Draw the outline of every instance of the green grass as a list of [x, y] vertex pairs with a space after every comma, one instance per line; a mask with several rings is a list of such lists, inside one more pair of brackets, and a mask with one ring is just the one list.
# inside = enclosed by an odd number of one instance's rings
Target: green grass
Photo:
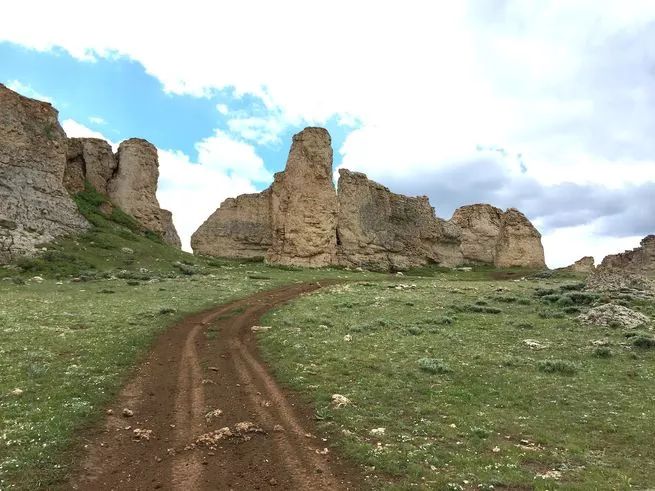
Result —
[[[278, 378], [315, 404], [320, 423], [343, 453], [364, 467], [374, 487], [389, 489], [604, 489], [649, 488], [655, 481], [655, 446], [651, 445], [655, 420], [655, 350], [651, 346], [653, 324], [628, 338], [622, 330], [583, 326], [561, 306], [542, 299], [546, 295], [568, 296], [581, 311], [604, 299], [581, 292], [576, 276], [562, 275], [523, 281], [490, 281], [493, 272], [475, 271], [467, 273], [432, 272], [432, 278], [398, 278], [394, 283], [373, 282], [334, 286], [306, 297], [268, 315], [264, 322], [275, 327], [259, 335], [265, 357], [272, 365]], [[337, 410], [329, 404], [333, 393], [345, 394], [354, 404]], [[655, 319], [655, 304], [642, 301], [629, 304]], [[524, 340], [534, 339], [544, 347], [532, 350]], [[415, 283], [416, 288], [395, 289], [395, 283]], [[386, 428], [384, 435], [371, 436], [371, 428]], [[607, 347], [599, 348], [593, 341], [607, 339]]]
[[177, 320], [190, 313], [259, 291], [290, 283], [328, 278], [376, 278], [375, 274], [350, 272], [334, 269], [304, 271], [270, 267], [260, 262], [237, 263], [233, 261], [196, 257], [163, 244], [158, 236], [142, 230], [133, 219], [115, 207], [108, 217], [99, 210], [106, 199], [88, 187], [76, 197], [78, 206], [93, 225], [92, 229], [81, 237], [64, 239], [48, 245], [40, 256], [0, 269], [0, 373], [0, 489], [47, 489], [66, 479], [76, 455], [74, 442], [77, 432], [103, 416], [103, 407], [117, 392], [157, 335]]

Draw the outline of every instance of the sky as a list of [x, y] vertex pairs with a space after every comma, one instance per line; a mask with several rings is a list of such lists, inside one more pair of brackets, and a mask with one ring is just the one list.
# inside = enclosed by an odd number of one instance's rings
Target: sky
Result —
[[438, 216], [448, 219], [457, 207], [478, 202], [521, 209], [542, 233], [548, 266], [562, 267], [587, 254], [597, 258], [638, 246], [640, 238], [655, 231], [655, 0], [473, 0], [461, 2], [337, 0], [325, 3], [298, 0], [211, 2], [198, 0], [146, 2], [115, 0], [109, 8], [87, 2], [25, 0], [4, 5], [0, 28], [0, 82], [25, 95], [51, 102], [60, 111], [60, 121], [69, 136], [97, 136], [116, 144], [129, 137], [144, 137], [157, 146], [160, 160], [159, 201], [171, 212], [186, 249], [192, 232], [228, 197], [265, 189], [285, 163], [292, 135], [306, 126], [325, 126], [332, 134], [336, 169], [342, 166], [364, 173], [398, 193], [429, 196]]

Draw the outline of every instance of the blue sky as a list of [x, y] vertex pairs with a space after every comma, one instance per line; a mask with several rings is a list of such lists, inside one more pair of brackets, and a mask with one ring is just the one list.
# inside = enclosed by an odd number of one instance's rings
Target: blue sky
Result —
[[299, 7], [295, 0], [228, 2], [161, 0], [155, 9], [147, 2], [116, 0], [104, 10], [81, 0], [24, 0], [4, 4], [0, 44], [0, 80], [29, 96], [51, 97], [69, 136], [101, 136], [115, 143], [129, 137], [144, 137], [158, 146], [160, 159], [159, 201], [172, 212], [183, 243], [224, 198], [263, 189], [284, 165], [292, 135], [307, 125], [326, 126], [333, 138], [335, 165], [364, 173], [394, 191], [412, 195], [427, 195], [439, 216], [447, 219], [458, 206], [480, 202], [523, 210], [542, 233], [548, 266], [564, 266], [585, 255], [602, 256], [637, 246], [641, 237], [655, 231], [655, 93], [655, 3], [648, 0], [569, 0], [565, 2], [510, 0], [464, 0], [460, 2], [335, 0], [320, 10]]
[[[78, 61], [62, 49], [40, 52], [3, 41], [0, 45], [0, 80], [5, 84], [16, 81], [32, 89], [33, 93], [49, 97], [60, 113], [60, 120], [72, 119], [118, 142], [131, 137], [145, 138], [160, 148], [179, 150], [196, 160], [195, 143], [211, 135], [216, 128], [229, 132], [227, 121], [236, 114], [252, 117], [266, 116], [267, 111], [259, 98], [246, 94], [236, 98], [232, 89], [214, 90], [206, 97], [165, 93], [160, 81], [145, 72], [142, 64], [123, 58], [101, 59], [91, 62]], [[292, 136], [304, 125], [284, 127], [277, 141], [264, 144], [255, 144], [257, 154], [261, 156], [267, 169], [273, 172], [283, 170]], [[322, 124], [330, 131], [335, 149], [342, 145], [348, 128], [341, 127], [332, 119]], [[220, 114], [217, 104], [225, 104], [230, 111], [226, 114]], [[260, 190], [269, 184], [257, 182], [257, 186]], [[339, 154], [335, 153], [335, 166], [339, 164]]]

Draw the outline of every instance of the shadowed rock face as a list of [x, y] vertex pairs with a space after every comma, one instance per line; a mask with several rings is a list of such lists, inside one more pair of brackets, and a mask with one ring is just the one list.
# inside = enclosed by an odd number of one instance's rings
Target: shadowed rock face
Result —
[[459, 231], [446, 222], [437, 219], [427, 197], [409, 197], [393, 193], [387, 188], [368, 179], [364, 174], [341, 169], [338, 187], [338, 263], [345, 266], [363, 266], [371, 269], [394, 270], [406, 269], [431, 263], [453, 266], [461, 263], [462, 257], [459, 248]]
[[276, 174], [272, 186], [262, 193], [245, 195], [226, 200], [192, 236], [193, 252], [226, 257], [260, 257], [263, 253], [268, 263], [315, 267], [331, 265], [362, 267], [379, 270], [400, 270], [432, 263], [444, 266], [455, 266], [465, 263], [494, 264], [505, 267], [513, 266], [544, 267], [544, 256], [539, 234], [525, 216], [513, 209], [503, 211], [489, 205], [476, 205], [460, 208], [449, 222], [438, 218], [426, 197], [409, 197], [394, 193], [360, 173], [341, 169], [337, 194], [332, 184], [332, 153], [329, 134], [322, 128], [307, 128], [294, 137], [285, 171]]
[[191, 241], [192, 248], [196, 253], [221, 257], [244, 258], [264, 258], [272, 243], [271, 208], [271, 192], [270, 188], [261, 193], [247, 194], [225, 200], [221, 205], [200, 227], [192, 236]]
[[66, 136], [57, 119], [58, 113], [50, 104], [23, 97], [0, 84], [0, 263], [11, 261], [19, 256], [33, 253], [37, 245], [48, 242], [60, 236], [82, 232], [90, 226], [82, 216], [63, 185], [66, 162], [67, 143]]
[[276, 264], [315, 267], [327, 266], [334, 263], [336, 255], [336, 230], [337, 198], [332, 179], [332, 157], [331, 138], [327, 130], [320, 128], [307, 128], [294, 136], [285, 171], [276, 175], [271, 190], [272, 244], [265, 257], [268, 262]]
[[639, 247], [632, 250], [617, 254], [606, 256], [598, 267], [598, 272], [615, 271], [632, 273], [649, 276], [655, 276], [655, 235], [647, 235], [641, 242]]
[[111, 146], [104, 140], [95, 138], [69, 138], [67, 142], [67, 162], [64, 183], [69, 192], [73, 194], [84, 190], [85, 179], [99, 192], [106, 195], [110, 194], [107, 187], [118, 167], [118, 161], [112, 150]]

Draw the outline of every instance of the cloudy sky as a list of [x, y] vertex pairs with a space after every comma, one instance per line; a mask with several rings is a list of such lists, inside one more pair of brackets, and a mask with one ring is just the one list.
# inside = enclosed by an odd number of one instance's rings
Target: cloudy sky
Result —
[[327, 126], [333, 138], [336, 165], [364, 172], [397, 192], [429, 196], [438, 216], [448, 219], [457, 206], [478, 202], [522, 209], [542, 232], [549, 267], [563, 266], [584, 255], [602, 256], [637, 246], [640, 238], [655, 231], [655, 1], [625, 0], [473, 0], [469, 2], [395, 1], [269, 1], [209, 2], [197, 0], [148, 2], [114, 0], [110, 8], [90, 7], [90, 2], [24, 0], [4, 5], [0, 27], [0, 81], [28, 96], [49, 100], [60, 110], [60, 119], [69, 136], [102, 136], [114, 143], [135, 135], [151, 140], [160, 150], [160, 202], [171, 211], [184, 242], [225, 197], [266, 188], [275, 172], [283, 168], [292, 134], [309, 125]]

